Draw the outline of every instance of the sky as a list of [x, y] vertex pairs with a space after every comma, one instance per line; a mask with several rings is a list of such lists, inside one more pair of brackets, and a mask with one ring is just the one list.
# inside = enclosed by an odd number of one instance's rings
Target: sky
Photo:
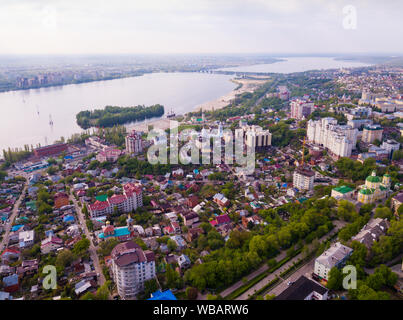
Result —
[[0, 54], [117, 54], [150, 53], [164, 54], [171, 53], [356, 53], [403, 53], [403, 20], [401, 16], [403, 9], [403, 1], [399, 0], [380, 1], [376, 0], [0, 0]]

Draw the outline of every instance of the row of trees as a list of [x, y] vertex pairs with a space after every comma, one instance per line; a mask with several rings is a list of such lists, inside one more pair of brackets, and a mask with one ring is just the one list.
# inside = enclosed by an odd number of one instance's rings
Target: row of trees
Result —
[[[280, 250], [291, 248], [295, 245], [302, 247], [302, 243], [305, 238], [322, 226], [326, 227], [325, 233], [329, 230], [330, 218], [334, 204], [334, 199], [322, 199], [314, 201], [307, 201], [302, 204], [291, 203], [277, 209], [263, 210], [260, 213], [268, 223], [261, 231], [243, 232], [235, 231], [231, 232], [230, 237], [226, 243], [220, 244], [213, 234], [208, 233], [204, 249], [210, 250], [210, 254], [204, 258], [203, 264], [196, 265], [186, 272], [184, 280], [200, 290], [207, 288], [214, 289], [221, 289], [233, 283], [249, 272], [255, 269], [266, 259], [274, 258]], [[287, 223], [278, 217], [280, 209], [289, 211], [291, 220]]]

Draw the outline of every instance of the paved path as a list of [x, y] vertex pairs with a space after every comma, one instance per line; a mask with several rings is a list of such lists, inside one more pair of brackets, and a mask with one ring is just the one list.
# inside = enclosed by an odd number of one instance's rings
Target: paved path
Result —
[[105, 277], [102, 271], [97, 253], [97, 247], [94, 246], [93, 243], [91, 235], [87, 227], [84, 213], [82, 212], [81, 207], [79, 207], [77, 202], [74, 196], [70, 192], [70, 200], [72, 200], [75, 206], [80, 225], [83, 230], [87, 238], [90, 242], [90, 245], [89, 250], [90, 256], [93, 262], [96, 273], [100, 275], [97, 277], [99, 286], [102, 286], [106, 281]]
[[268, 294], [270, 295], [275, 294], [273, 295], [277, 296], [283, 292], [283, 291], [289, 287], [288, 284], [290, 282], [294, 282], [299, 279], [299, 277], [303, 275], [308, 278], [311, 279], [312, 277], [312, 273], [314, 268], [315, 260], [317, 258], [314, 258], [300, 268], [298, 269], [287, 278], [282, 280], [278, 283], [277, 282], [276, 286], [263, 294], [264, 296]]
[[22, 192], [20, 196], [15, 203], [12, 212], [11, 216], [9, 218], [10, 222], [6, 225], [6, 229], [2, 240], [0, 244], [0, 253], [2, 252], [4, 248], [8, 245], [9, 239], [9, 234], [13, 223], [15, 219], [18, 214], [18, 210], [22, 200], [24, 198], [27, 187], [27, 183], [25, 183]]
[[[238, 297], [234, 300], [244, 300], [248, 299], [249, 296], [253, 294], [257, 291], [262, 288], [273, 280], [275, 279], [276, 275], [278, 276], [284, 271], [293, 265], [293, 263], [298, 261], [298, 260], [302, 258], [302, 252], [294, 257], [274, 272], [270, 274]], [[334, 224], [335, 224], [335, 228], [329, 233], [325, 235], [319, 239], [319, 243], [324, 241], [336, 233], [337, 233], [340, 228], [346, 224], [341, 222], [335, 221]]]

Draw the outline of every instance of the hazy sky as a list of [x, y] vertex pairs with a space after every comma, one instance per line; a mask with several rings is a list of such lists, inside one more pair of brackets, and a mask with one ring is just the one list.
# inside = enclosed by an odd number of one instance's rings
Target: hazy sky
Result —
[[[403, 11], [403, 1], [398, 0], [197, 0], [0, 0], [0, 54], [61, 53], [241, 53], [307, 53], [360, 52], [403, 53], [403, 20], [401, 15]], [[345, 15], [342, 8], [352, 4], [357, 11], [356, 29], [346, 29], [342, 26]]]

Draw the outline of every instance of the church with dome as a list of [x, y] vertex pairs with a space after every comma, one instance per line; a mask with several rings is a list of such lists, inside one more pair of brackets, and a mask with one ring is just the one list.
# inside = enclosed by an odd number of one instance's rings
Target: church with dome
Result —
[[389, 174], [385, 174], [382, 178], [376, 175], [375, 169], [371, 175], [367, 177], [364, 185], [360, 186], [360, 190], [358, 191], [358, 195], [357, 200], [363, 204], [372, 203], [387, 198], [388, 194], [390, 191], [391, 178]]

